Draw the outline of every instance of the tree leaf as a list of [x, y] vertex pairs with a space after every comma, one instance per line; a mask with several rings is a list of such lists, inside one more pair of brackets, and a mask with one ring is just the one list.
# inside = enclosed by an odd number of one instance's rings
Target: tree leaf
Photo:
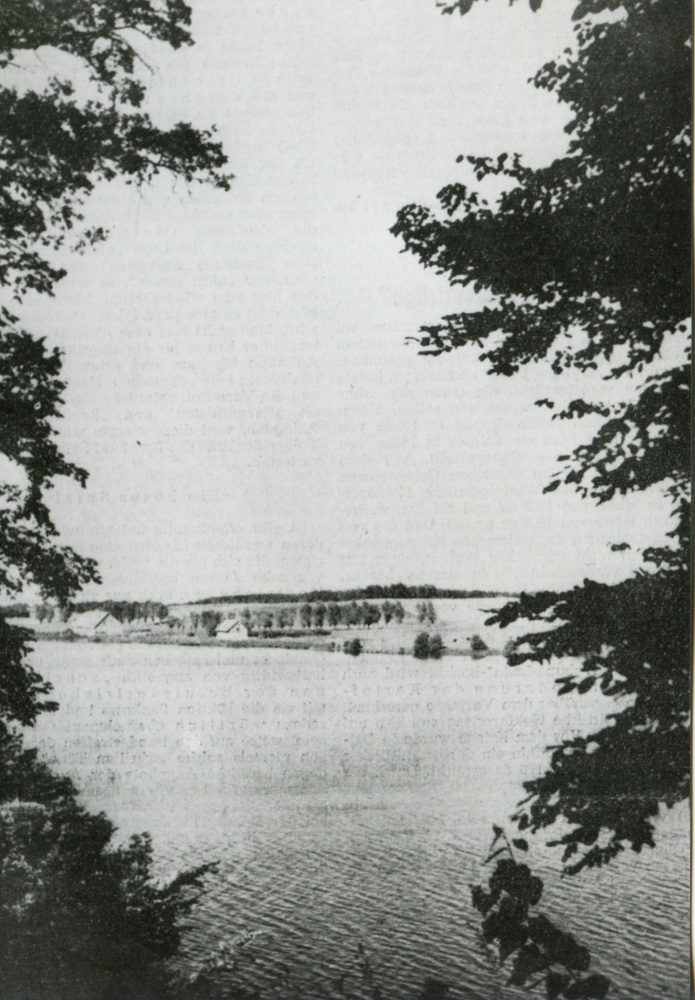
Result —
[[570, 692], [574, 690], [577, 686], [576, 684], [571, 682], [567, 682], [558, 690], [558, 695], [563, 695]]
[[581, 681], [577, 686], [577, 691], [579, 694], [583, 694], [589, 691], [594, 685], [597, 679], [597, 676], [590, 676]]

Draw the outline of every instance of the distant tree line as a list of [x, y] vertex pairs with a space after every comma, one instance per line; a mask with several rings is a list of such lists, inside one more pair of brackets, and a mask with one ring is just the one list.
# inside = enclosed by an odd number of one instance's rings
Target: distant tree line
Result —
[[441, 589], [431, 585], [408, 586], [401, 583], [387, 585], [372, 585], [362, 588], [350, 590], [316, 590], [311, 592], [298, 594], [264, 593], [212, 597], [189, 603], [194, 604], [249, 604], [258, 603], [262, 604], [334, 602], [345, 602], [371, 600], [435, 599], [439, 598], [456, 599], [500, 597], [518, 597], [517, 593], [494, 591]]

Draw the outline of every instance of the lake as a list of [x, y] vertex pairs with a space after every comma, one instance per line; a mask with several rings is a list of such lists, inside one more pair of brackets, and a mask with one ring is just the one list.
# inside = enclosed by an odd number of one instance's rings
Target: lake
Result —
[[[360, 656], [292, 650], [37, 642], [31, 662], [53, 685], [61, 711], [41, 718], [28, 740], [40, 745], [58, 769], [74, 778], [89, 809], [107, 811], [124, 838], [147, 829], [153, 836], [159, 871], [164, 875], [201, 861], [220, 860], [219, 870], [185, 937], [182, 962], [189, 972], [223, 939], [248, 934], [233, 981], [261, 991], [262, 998], [315, 998], [358, 994], [364, 986], [361, 944], [385, 999], [414, 1000], [428, 976], [451, 984], [450, 997], [489, 999], [528, 995], [504, 986], [506, 976], [494, 967], [479, 940], [479, 919], [470, 903], [470, 883], [482, 881], [492, 822], [504, 824], [522, 792], [520, 782], [539, 773], [547, 744], [598, 723], [614, 705], [593, 691], [581, 698], [556, 698], [552, 681], [558, 669], [528, 666], [511, 669], [500, 656], [417, 661], [409, 656]], [[656, 849], [637, 856], [628, 851], [607, 868], [560, 881], [560, 856], [542, 843], [551, 837], [533, 837], [528, 861], [547, 884], [540, 908], [592, 950], [592, 967], [613, 979], [612, 996], [635, 1000], [686, 998], [689, 986], [689, 818], [683, 805], [659, 820]]]

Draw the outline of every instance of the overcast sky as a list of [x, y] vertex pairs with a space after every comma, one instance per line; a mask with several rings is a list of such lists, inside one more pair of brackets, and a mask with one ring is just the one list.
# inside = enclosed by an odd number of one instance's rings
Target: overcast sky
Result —
[[565, 151], [567, 110], [526, 82], [536, 69], [572, 42], [571, 2], [548, 3], [534, 16], [525, 3], [481, 2], [465, 18], [441, 16], [433, 0], [192, 0], [195, 47], [175, 54], [158, 48], [143, 52], [153, 69], [148, 109], [160, 123], [217, 124], [236, 178], [228, 195], [166, 179], [142, 192], [118, 183], [103, 186], [90, 201], [86, 221], [110, 228], [110, 241], [83, 257], [71, 256], [55, 299], [26, 301], [22, 324], [64, 349], [68, 392], [60, 441], [69, 458], [91, 470], [87, 491], [65, 483], [51, 499], [64, 542], [99, 560], [104, 582], [99, 597], [175, 600], [238, 592], [426, 581], [444, 587], [527, 589], [570, 586], [587, 576], [614, 582], [639, 563], [638, 552], [610, 553], [610, 543], [628, 541], [634, 548], [661, 538], [669, 514], [658, 497], [639, 495], [597, 509], [568, 490], [542, 495], [558, 456], [589, 436], [592, 425], [552, 422], [535, 399], [608, 398], [615, 390], [536, 365], [512, 380], [488, 376], [472, 351], [425, 359], [404, 342], [422, 324], [474, 304], [473, 293], [449, 288], [444, 278], [423, 270], [388, 231], [400, 207], [411, 202], [431, 205], [440, 186], [464, 177], [456, 155], [520, 152], [537, 167]]

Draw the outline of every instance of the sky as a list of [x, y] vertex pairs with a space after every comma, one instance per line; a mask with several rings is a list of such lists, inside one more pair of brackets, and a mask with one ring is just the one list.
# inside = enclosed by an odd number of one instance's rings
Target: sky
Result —
[[[617, 499], [598, 509], [566, 488], [543, 496], [559, 455], [587, 439], [597, 424], [553, 421], [535, 399], [623, 398], [635, 385], [614, 387], [587, 376], [553, 376], [546, 365], [533, 365], [512, 380], [490, 376], [472, 351], [460, 351], [435, 359], [420, 356], [406, 338], [445, 314], [476, 306], [473, 291], [450, 288], [445, 278], [422, 269], [389, 232], [399, 208], [412, 202], [432, 206], [442, 185], [465, 178], [455, 157], [520, 151], [531, 166], [540, 166], [566, 151], [568, 110], [527, 82], [537, 69], [572, 43], [571, 2], [549, 3], [534, 15], [525, 3], [479, 2], [466, 17], [440, 15], [433, 0], [293, 0], [292, 4], [241, 0], [192, 0], [194, 47], [179, 52], [141, 47], [149, 93], [146, 108], [159, 124], [216, 125], [235, 176], [229, 194], [167, 178], [139, 191], [118, 181], [100, 186], [87, 205], [86, 224], [108, 227], [110, 240], [82, 256], [70, 255], [55, 298], [30, 297], [22, 307], [22, 325], [63, 349], [68, 387], [59, 441], [68, 458], [91, 471], [87, 489], [59, 483], [50, 499], [63, 542], [98, 560], [104, 584], [84, 596], [175, 602], [223, 594], [355, 586], [389, 582], [503, 590], [566, 588], [588, 577], [614, 583], [640, 564], [639, 547], [659, 541], [668, 527], [668, 509], [657, 493]], [[623, 542], [632, 549], [613, 554], [609, 545]]]

